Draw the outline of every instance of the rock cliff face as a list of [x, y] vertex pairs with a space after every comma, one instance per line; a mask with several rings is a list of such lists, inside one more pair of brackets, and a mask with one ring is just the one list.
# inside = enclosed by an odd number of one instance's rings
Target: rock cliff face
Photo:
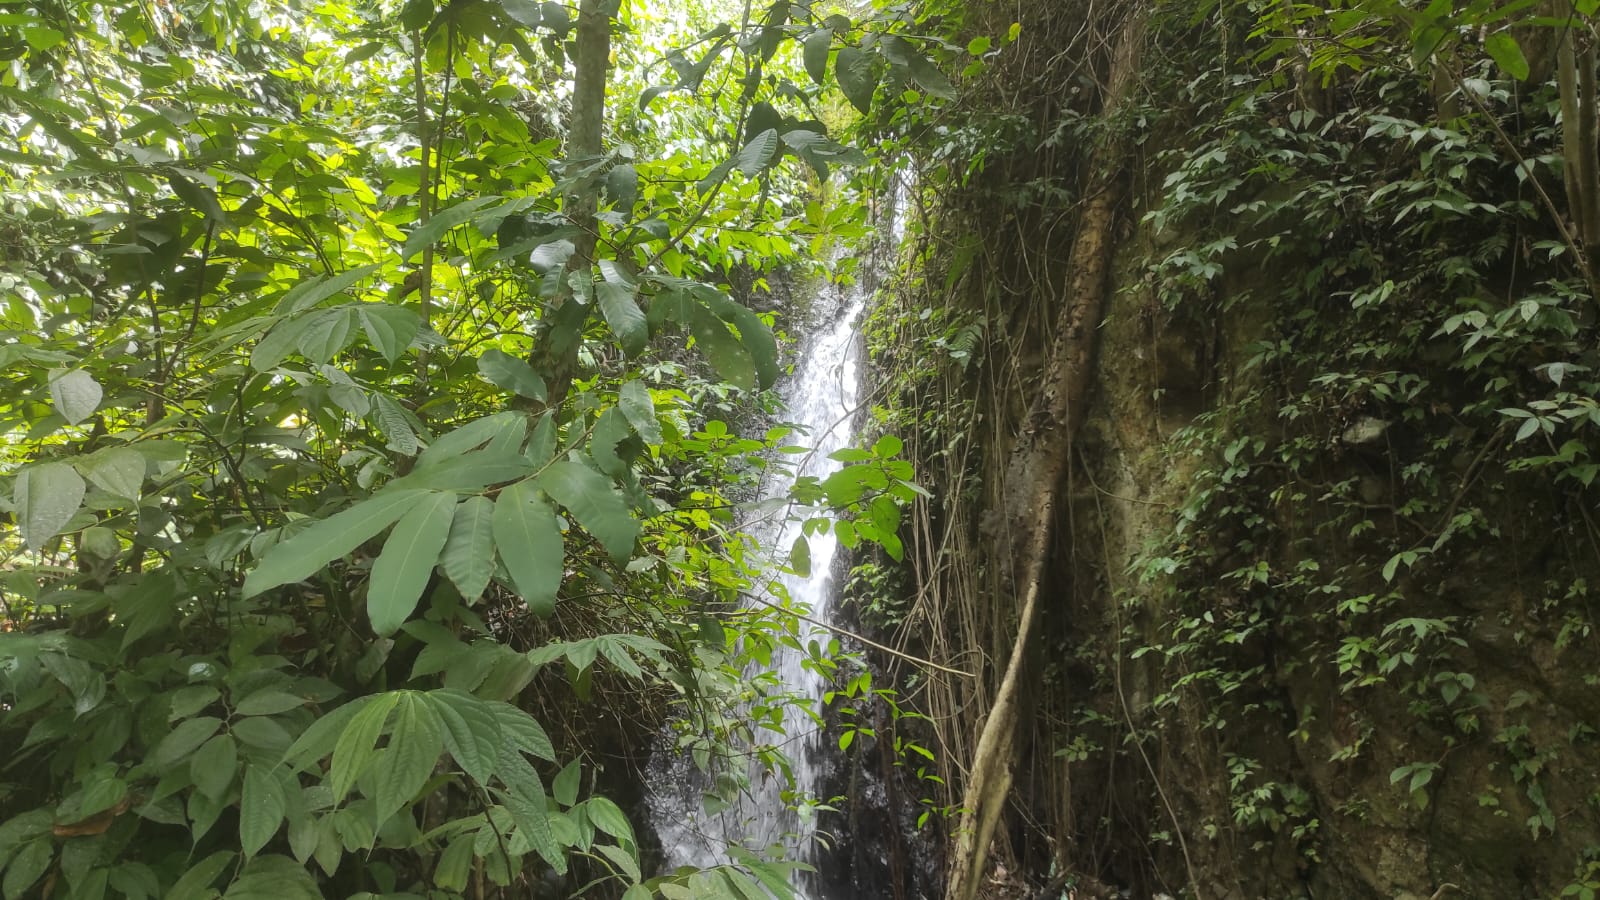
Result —
[[[1022, 600], [1003, 575], [1015, 547], [995, 538], [1008, 464], [1026, 429], [1057, 316], [1075, 282], [1071, 250], [1098, 174], [1085, 169], [1105, 129], [1121, 129], [1128, 147], [1094, 379], [1049, 538], [1039, 638], [1023, 648], [1025, 684], [1008, 796], [982, 878], [983, 893], [1027, 897], [1048, 881], [1205, 897], [1558, 897], [1600, 889], [1600, 671], [1594, 588], [1600, 573], [1595, 303], [1551, 210], [1539, 204], [1517, 160], [1559, 159], [1554, 85], [1512, 85], [1482, 63], [1453, 87], [1416, 73], [1405, 48], [1376, 45], [1363, 72], [1306, 78], [1293, 53], [1254, 61], [1249, 11], [1171, 3], [1153, 24], [1136, 103], [1102, 116], [1110, 18], [1085, 4], [1076, 16], [1025, 3], [1019, 41], [965, 100], [944, 144], [925, 151], [923, 185], [965, 184], [931, 193], [925, 239], [874, 315], [871, 339], [888, 428], [904, 433], [935, 496], [914, 518], [906, 565], [870, 561], [856, 599], [885, 636], [977, 676], [924, 675], [908, 683], [941, 742], [948, 803], [958, 799], [1011, 654]], [[1559, 197], [1559, 167], [1543, 163], [1535, 174]], [[961, 136], [982, 133], [990, 143], [975, 154]], [[1460, 89], [1478, 92], [1462, 116]]]

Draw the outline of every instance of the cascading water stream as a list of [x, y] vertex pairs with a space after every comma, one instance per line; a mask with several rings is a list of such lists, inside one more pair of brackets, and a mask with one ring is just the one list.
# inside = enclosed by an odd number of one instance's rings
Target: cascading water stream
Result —
[[[707, 816], [700, 805], [704, 780], [686, 758], [658, 752], [652, 763], [651, 817], [670, 869], [680, 866], [704, 867], [729, 862], [725, 847], [735, 843], [755, 850], [781, 843], [792, 860], [811, 861], [813, 822], [805, 823], [784, 802], [780, 777], [765, 777], [752, 762], [750, 787], [732, 807]], [[803, 428], [811, 450], [792, 472], [792, 477], [815, 476], [822, 479], [840, 466], [830, 455], [851, 443], [860, 396], [860, 353], [858, 329], [867, 298], [881, 273], [867, 271], [848, 287], [825, 285], [812, 305], [819, 326], [800, 348], [794, 373], [781, 388], [791, 422]], [[837, 590], [831, 574], [838, 543], [831, 531], [809, 536], [811, 577], [780, 576], [792, 602], [818, 623], [834, 624]], [[805, 796], [821, 795], [827, 752], [814, 720], [799, 706], [791, 704], [784, 711], [785, 750], [792, 766], [795, 790]], [[789, 647], [774, 648], [769, 669], [787, 689], [818, 710], [827, 686], [821, 674], [803, 665], [803, 656]], [[770, 524], [758, 523], [749, 530], [771, 556], [782, 557], [801, 534], [801, 522], [783, 518]], [[791, 478], [779, 477], [763, 485], [762, 501], [786, 497]], [[801, 643], [830, 641], [828, 630], [801, 622]], [[820, 896], [810, 879], [797, 878], [797, 896], [804, 900], [838, 900]], [[900, 231], [892, 208], [889, 246], [897, 246]], [[863, 268], [881, 265], [875, 254], [866, 255]]]

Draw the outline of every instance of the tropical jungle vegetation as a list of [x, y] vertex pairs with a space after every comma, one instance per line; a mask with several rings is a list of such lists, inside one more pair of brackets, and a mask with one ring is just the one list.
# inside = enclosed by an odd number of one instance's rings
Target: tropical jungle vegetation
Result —
[[[1597, 0], [882, 0], [856, 5], [818, 0], [14, 0], [0, 5], [0, 898], [566, 897], [644, 898], [1594, 897], [1600, 889], [1600, 507], [1600, 38]], [[818, 315], [808, 297], [849, 286], [871, 292], [859, 339], [868, 381], [855, 440], [825, 477], [794, 475], [814, 436], [787, 421], [782, 388]], [[674, 866], [648, 815], [649, 759], [688, 758], [713, 812], [775, 780], [806, 832], [795, 845], [731, 845], [709, 866]], [[822, 622], [783, 585], [812, 574], [810, 540], [826, 533], [845, 548], [839, 621]], [[830, 681], [817, 699], [774, 674], [784, 652]], [[798, 753], [830, 759], [821, 794], [795, 780]], [[804, 523], [792, 544], [770, 545], [772, 519]], [[821, 740], [792, 733], [795, 707]]]

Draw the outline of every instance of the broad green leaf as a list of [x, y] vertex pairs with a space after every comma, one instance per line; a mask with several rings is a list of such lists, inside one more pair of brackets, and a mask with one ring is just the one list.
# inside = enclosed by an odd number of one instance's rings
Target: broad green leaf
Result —
[[753, 361], [760, 388], [770, 388], [780, 375], [777, 346], [771, 330], [756, 313], [719, 291], [712, 291], [705, 294], [706, 306], [720, 318], [737, 328], [740, 341]]
[[830, 28], [818, 28], [805, 39], [803, 46], [803, 57], [805, 69], [814, 82], [821, 86], [826, 80], [828, 64], [834, 34]]
[[164, 900], [209, 900], [217, 895], [212, 886], [216, 880], [228, 867], [235, 857], [234, 851], [218, 851], [190, 867], [164, 895]]
[[129, 447], [118, 447], [97, 451], [80, 464], [80, 469], [92, 484], [118, 497], [137, 501], [141, 494], [141, 489], [146, 471], [146, 461], [144, 456], [136, 450]]
[[303, 316], [298, 318], [281, 322], [258, 341], [251, 354], [250, 363], [255, 370], [263, 372], [276, 368], [290, 352], [296, 348], [309, 325], [313, 322], [314, 317]]
[[551, 816], [560, 814], [551, 812], [542, 791], [535, 795], [521, 790], [513, 790], [501, 793], [502, 803], [511, 814], [520, 836], [525, 841], [558, 873], [564, 874], [567, 867], [565, 855], [556, 841], [549, 822]]
[[329, 786], [335, 803], [341, 802], [355, 782], [375, 757], [375, 745], [400, 697], [399, 693], [391, 692], [377, 695], [363, 706], [348, 722], [335, 745], [329, 771]]
[[291, 315], [310, 309], [332, 297], [345, 291], [357, 283], [369, 277], [380, 268], [380, 264], [370, 264], [330, 276], [319, 275], [302, 282], [284, 294], [274, 311], [278, 316]]
[[427, 585], [437, 560], [448, 538], [457, 498], [452, 492], [427, 493], [418, 499], [397, 523], [372, 567], [367, 597], [367, 610], [372, 627], [381, 637], [393, 634], [410, 616]]
[[646, 317], [637, 300], [638, 290], [636, 285], [607, 278], [596, 285], [597, 301], [608, 326], [618, 339], [625, 352], [630, 356], [635, 356], [643, 350], [648, 340], [648, 329]]
[[323, 894], [306, 868], [291, 858], [279, 855], [263, 855], [251, 861], [223, 895], [223, 900], [322, 900]]
[[239, 763], [236, 742], [229, 734], [221, 734], [212, 738], [199, 748], [190, 759], [190, 778], [197, 789], [214, 800], [223, 800], [233, 783]]
[[624, 384], [619, 390], [618, 405], [634, 430], [646, 443], [659, 444], [663, 439], [650, 391], [643, 381], [633, 380]]
[[871, 102], [879, 81], [876, 57], [856, 47], [847, 46], [839, 49], [835, 62], [835, 72], [841, 91], [854, 107], [863, 114], [870, 112]]
[[[511, 431], [525, 434], [526, 416], [520, 412], [508, 411], [476, 419], [435, 439], [416, 461], [419, 469], [445, 461], [481, 447], [504, 432]], [[515, 453], [514, 447], [510, 452]]]
[[306, 702], [306, 698], [274, 688], [265, 688], [251, 694], [238, 702], [234, 709], [234, 713], [241, 716], [264, 715], [271, 715], [302, 707]]
[[567, 764], [551, 783], [551, 796], [562, 806], [570, 807], [576, 803], [578, 792], [581, 786], [582, 767], [576, 759]]
[[890, 36], [884, 40], [885, 55], [904, 72], [909, 79], [928, 94], [944, 99], [952, 99], [955, 95], [954, 88], [937, 66], [908, 41], [898, 36]]
[[51, 840], [44, 838], [37, 838], [23, 846], [6, 868], [4, 879], [0, 883], [0, 891], [4, 892], [5, 900], [19, 900], [26, 895], [26, 891], [46, 872], [53, 857], [53, 846]]
[[80, 369], [54, 369], [49, 374], [49, 388], [54, 408], [69, 425], [77, 425], [95, 412], [103, 397], [103, 387], [87, 372]]
[[395, 712], [384, 766], [377, 773], [374, 801], [376, 805], [375, 821], [381, 823], [415, 797], [432, 774], [444, 746], [444, 729], [437, 711], [425, 695], [409, 693], [402, 696]]
[[417, 468], [410, 474], [394, 480], [383, 490], [410, 489], [439, 490], [463, 492], [479, 490], [489, 485], [515, 480], [530, 474], [533, 470], [532, 462], [518, 453], [485, 449], [470, 452]]
[[282, 760], [297, 770], [307, 768], [334, 752], [337, 741], [353, 717], [372, 701], [374, 695], [368, 695], [339, 706], [316, 720], [306, 729], [286, 752]]
[[809, 578], [811, 574], [811, 559], [809, 543], [805, 535], [798, 536], [792, 546], [790, 556], [790, 566], [800, 578]]
[[[540, 488], [563, 506], [603, 545], [616, 563], [621, 564], [630, 558], [640, 527], [632, 515], [627, 503], [608, 478], [578, 463], [568, 460], [559, 460], [550, 464], [538, 479]], [[502, 547], [502, 559], [506, 553]]]
[[746, 390], [753, 390], [757, 384], [757, 374], [755, 364], [747, 347], [731, 334], [723, 320], [704, 307], [696, 305], [689, 327], [697, 345], [720, 376], [729, 383]]
[[473, 866], [473, 840], [468, 834], [454, 838], [439, 857], [433, 870], [433, 881], [436, 887], [453, 895], [464, 895]]
[[553, 762], [555, 758], [554, 749], [547, 734], [540, 724], [528, 713], [505, 702], [492, 702], [486, 704], [498, 723], [502, 733], [518, 751], [528, 753], [540, 759]]
[[1485, 49], [1503, 71], [1517, 80], [1526, 80], [1530, 74], [1530, 65], [1515, 37], [1506, 30], [1489, 35], [1485, 40]]
[[467, 692], [453, 689], [439, 689], [431, 692], [427, 695], [433, 702], [444, 729], [445, 746], [462, 770], [480, 786], [486, 785], [493, 774], [502, 736], [498, 720], [487, 702]]
[[478, 370], [485, 379], [503, 389], [519, 395], [543, 402], [546, 398], [546, 386], [542, 378], [525, 362], [497, 349], [490, 349], [478, 358]]
[[343, 350], [352, 337], [353, 317], [352, 311], [346, 308], [337, 308], [320, 312], [307, 317], [307, 323], [300, 336], [298, 347], [302, 356], [315, 363], [326, 363]]
[[468, 604], [473, 604], [479, 599], [489, 583], [493, 571], [494, 545], [492, 526], [494, 502], [483, 496], [474, 496], [466, 499], [456, 507], [449, 534], [441, 559], [445, 574], [457, 588]]
[[393, 397], [383, 393], [374, 393], [373, 398], [373, 416], [392, 450], [407, 456], [414, 455], [420, 447], [419, 440], [405, 409]]
[[293, 538], [273, 546], [260, 563], [246, 578], [242, 596], [249, 598], [271, 588], [309, 578], [330, 562], [351, 552], [394, 522], [425, 497], [428, 492], [417, 490], [399, 490], [391, 492], [381, 492], [296, 534]]
[[148, 763], [158, 771], [183, 760], [218, 732], [222, 724], [220, 719], [213, 717], [198, 717], [186, 720], [177, 726], [157, 744], [148, 758]]
[[283, 821], [286, 803], [281, 783], [269, 769], [252, 763], [246, 767], [239, 811], [239, 830], [241, 850], [247, 858], [252, 857], [275, 835]]
[[401, 250], [401, 259], [408, 262], [426, 247], [436, 242], [448, 231], [470, 220], [485, 208], [501, 199], [493, 194], [464, 201], [434, 214], [427, 223], [419, 227], [408, 236]]
[[20, 532], [27, 547], [36, 553], [67, 524], [80, 508], [86, 489], [84, 479], [69, 465], [51, 462], [25, 468], [18, 474], [12, 491]]
[[563, 575], [563, 540], [554, 514], [530, 482], [520, 482], [502, 490], [494, 505], [492, 526], [495, 546], [519, 594], [532, 612], [546, 618], [553, 612]]
[[231, 231], [234, 227], [229, 217], [222, 208], [215, 192], [209, 188], [175, 172], [168, 175], [168, 182], [177, 196], [192, 209], [203, 214], [205, 218], [224, 230]]
[[634, 832], [627, 817], [614, 802], [603, 796], [592, 796], [585, 803], [585, 810], [590, 820], [601, 830], [615, 838], [630, 845], [636, 844]]
[[409, 347], [421, 328], [421, 318], [416, 312], [401, 307], [380, 303], [367, 303], [357, 307], [362, 327], [370, 344], [387, 361], [392, 363], [402, 355]]
[[757, 134], [741, 149], [734, 159], [734, 165], [748, 177], [757, 177], [773, 160], [781, 143], [777, 130], [773, 128]]

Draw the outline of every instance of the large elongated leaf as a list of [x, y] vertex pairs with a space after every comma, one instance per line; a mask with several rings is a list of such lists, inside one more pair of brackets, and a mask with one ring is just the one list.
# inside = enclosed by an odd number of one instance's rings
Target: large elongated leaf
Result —
[[651, 394], [643, 381], [633, 380], [624, 384], [619, 391], [618, 404], [628, 421], [643, 440], [651, 444], [659, 444], [663, 439]]
[[754, 389], [757, 384], [757, 371], [749, 349], [731, 334], [724, 322], [705, 307], [696, 305], [693, 310], [690, 328], [698, 346], [721, 377], [731, 384], [747, 390]]
[[870, 112], [871, 102], [880, 80], [877, 65], [877, 57], [856, 47], [847, 47], [839, 49], [835, 62], [835, 72], [842, 94], [863, 114]]
[[376, 743], [400, 698], [400, 693], [384, 693], [365, 703], [344, 728], [334, 748], [329, 771], [329, 783], [335, 804], [341, 801], [375, 756]]
[[500, 200], [499, 196], [487, 195], [464, 201], [439, 212], [430, 217], [427, 223], [419, 227], [408, 236], [401, 251], [402, 260], [409, 261], [429, 245], [438, 241], [446, 232], [470, 220], [486, 207]]
[[770, 329], [757, 314], [719, 291], [706, 291], [703, 295], [708, 308], [720, 318], [732, 324], [739, 332], [739, 339], [750, 355], [761, 388], [770, 388], [780, 374], [776, 342]]
[[441, 559], [445, 573], [469, 604], [475, 603], [481, 596], [491, 578], [494, 554], [494, 543], [492, 527], [494, 502], [483, 496], [473, 496], [460, 503], [456, 508], [449, 535]]
[[397, 705], [384, 765], [377, 775], [376, 796], [376, 821], [381, 823], [412, 799], [421, 789], [431, 775], [444, 747], [444, 729], [435, 707], [421, 694], [406, 693]]
[[597, 300], [608, 325], [628, 355], [636, 355], [644, 349], [648, 339], [648, 329], [645, 315], [637, 300], [638, 288], [616, 265], [602, 266], [604, 278], [596, 287]]
[[493, 528], [495, 546], [520, 595], [535, 614], [546, 617], [552, 613], [563, 576], [563, 540], [554, 514], [529, 482], [521, 482], [502, 490], [494, 505]]
[[397, 523], [372, 568], [367, 599], [367, 611], [374, 631], [382, 637], [394, 633], [414, 611], [449, 535], [457, 498], [452, 492], [429, 493], [416, 501]]
[[330, 310], [320, 311], [308, 317], [308, 321], [298, 340], [298, 347], [302, 356], [315, 363], [326, 363], [343, 350], [352, 337], [354, 315], [349, 308], [336, 308]]
[[780, 145], [779, 135], [775, 128], [769, 128], [753, 137], [739, 152], [734, 159], [735, 166], [748, 177], [755, 177], [771, 163]]
[[639, 524], [633, 517], [625, 500], [605, 476], [571, 460], [559, 460], [550, 464], [539, 479], [539, 487], [570, 511], [580, 524], [600, 541], [615, 561], [621, 564], [631, 556], [634, 542], [639, 532]]
[[86, 491], [85, 481], [72, 467], [61, 463], [45, 463], [26, 468], [17, 477], [13, 491], [13, 499], [23, 540], [30, 550], [37, 551], [63, 528], [78, 511]]
[[825, 28], [818, 28], [805, 39], [803, 47], [803, 57], [805, 69], [814, 82], [820, 85], [825, 83], [833, 36], [831, 29]]
[[330, 276], [319, 275], [302, 282], [289, 290], [279, 302], [275, 312], [280, 315], [291, 315], [311, 308], [336, 295], [345, 291], [357, 283], [369, 277], [379, 268], [379, 263], [363, 266]]
[[490, 349], [478, 358], [478, 368], [483, 377], [500, 388], [519, 395], [542, 401], [546, 398], [546, 387], [542, 378], [525, 362], [497, 349]]
[[242, 851], [248, 857], [254, 856], [276, 833], [282, 823], [287, 806], [282, 785], [269, 769], [256, 765], [249, 765], [246, 770], [239, 813], [239, 831]]
[[431, 692], [427, 695], [432, 701], [443, 725], [445, 746], [465, 773], [480, 785], [486, 785], [494, 770], [502, 735], [498, 720], [487, 702], [467, 692], [453, 689], [442, 689]]
[[278, 586], [307, 579], [333, 560], [346, 555], [396, 521], [428, 493], [422, 490], [402, 490], [381, 492], [299, 533], [289, 540], [273, 546], [259, 565], [246, 578], [243, 589], [246, 598]]
[[506, 411], [474, 420], [440, 436], [431, 443], [426, 451], [418, 458], [417, 465], [419, 469], [445, 461], [480, 447], [505, 431], [525, 432], [526, 416], [520, 412]]

